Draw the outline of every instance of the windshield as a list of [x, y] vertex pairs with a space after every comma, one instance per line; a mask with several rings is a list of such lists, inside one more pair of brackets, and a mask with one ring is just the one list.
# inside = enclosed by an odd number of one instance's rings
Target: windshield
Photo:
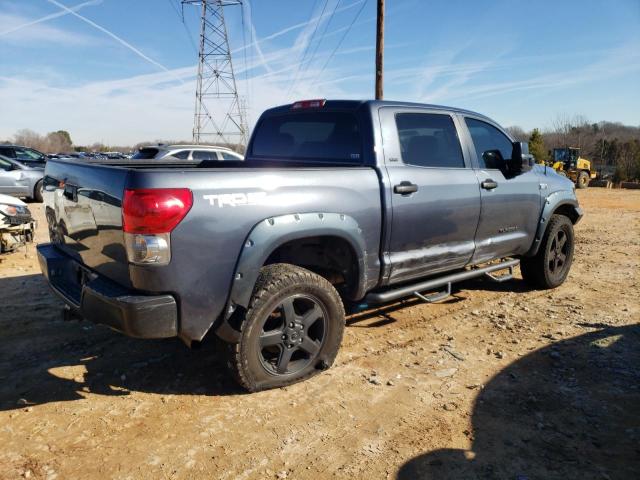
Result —
[[357, 119], [353, 114], [344, 112], [330, 112], [315, 111], [311, 112], [296, 113], [268, 116], [260, 122], [255, 133], [252, 148], [252, 156], [270, 159], [308, 159], [316, 161], [323, 161], [351, 163], [361, 163], [362, 142]]
[[15, 149], [17, 159], [23, 161], [29, 162], [40, 161], [44, 161], [44, 154], [41, 153], [32, 149], [23, 148], [23, 149]]

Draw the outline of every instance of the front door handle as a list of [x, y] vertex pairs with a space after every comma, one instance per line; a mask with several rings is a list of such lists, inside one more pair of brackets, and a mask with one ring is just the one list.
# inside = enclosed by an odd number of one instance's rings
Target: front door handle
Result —
[[483, 189], [490, 190], [494, 189], [498, 187], [498, 183], [491, 179], [486, 179], [488, 180], [484, 180], [481, 184], [481, 186]]
[[408, 195], [414, 193], [418, 190], [418, 185], [412, 183], [408, 181], [403, 181], [399, 184], [394, 186], [393, 193], [404, 195]]

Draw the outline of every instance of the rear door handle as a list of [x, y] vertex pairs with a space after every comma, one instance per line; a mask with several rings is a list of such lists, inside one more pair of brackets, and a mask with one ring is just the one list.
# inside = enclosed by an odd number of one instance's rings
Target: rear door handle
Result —
[[408, 181], [403, 181], [399, 184], [394, 186], [394, 193], [404, 195], [408, 195], [412, 193], [415, 193], [418, 189], [418, 185], [412, 183]]
[[498, 183], [491, 179], [486, 179], [488, 180], [484, 180], [481, 184], [481, 186], [483, 189], [490, 190], [494, 189], [498, 187]]

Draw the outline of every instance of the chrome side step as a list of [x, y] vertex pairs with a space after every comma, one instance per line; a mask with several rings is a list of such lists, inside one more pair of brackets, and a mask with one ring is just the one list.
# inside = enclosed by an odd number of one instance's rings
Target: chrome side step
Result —
[[413, 295], [419, 299], [427, 303], [434, 303], [445, 299], [451, 296], [451, 282], [446, 283], [446, 290], [428, 295], [423, 295], [417, 291], [413, 292]]
[[[484, 267], [474, 268], [457, 273], [416, 283], [395, 288], [380, 292], [374, 292], [367, 294], [364, 300], [367, 304], [376, 304], [385, 303], [412, 295], [426, 302], [432, 303], [447, 298], [451, 293], [451, 284], [462, 281], [482, 276], [487, 276], [492, 280], [498, 282], [503, 282], [513, 278], [513, 268], [520, 263], [520, 259], [508, 259], [497, 263], [488, 265]], [[438, 288], [445, 286], [446, 290], [429, 295], [422, 295], [421, 292]], [[500, 276], [490, 275], [494, 272], [498, 271], [508, 269], [509, 273]]]

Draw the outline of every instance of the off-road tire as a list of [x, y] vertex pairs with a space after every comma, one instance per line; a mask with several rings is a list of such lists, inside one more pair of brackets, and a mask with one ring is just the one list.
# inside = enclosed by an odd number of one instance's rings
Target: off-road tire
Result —
[[[227, 344], [229, 368], [239, 384], [251, 392], [286, 386], [305, 380], [330, 367], [336, 357], [343, 335], [345, 320], [344, 308], [338, 292], [326, 279], [306, 269], [288, 264], [273, 264], [262, 268], [252, 294], [249, 306], [242, 315], [239, 327], [240, 332], [239, 342]], [[285, 321], [284, 328], [288, 325], [283, 308], [288, 300], [293, 298], [295, 302], [309, 301], [318, 305], [324, 314], [317, 320], [322, 322], [323, 338], [315, 344], [320, 346], [315, 355], [298, 363], [311, 362], [297, 371], [282, 373], [275, 371], [270, 371], [265, 362], [261, 340], [271, 334], [263, 330], [267, 321], [273, 317], [274, 312], [281, 311]], [[277, 345], [281, 356], [286, 345]], [[279, 359], [273, 367], [277, 371], [279, 367]], [[299, 347], [302, 354], [307, 355], [306, 351]], [[309, 335], [305, 326], [304, 335]]]
[[32, 197], [35, 202], [42, 203], [43, 201], [42, 189], [43, 187], [43, 181], [41, 180], [36, 183], [36, 184], [34, 188], [33, 197]]
[[590, 180], [589, 175], [588, 173], [584, 171], [580, 171], [577, 178], [576, 184], [577, 188], [582, 189], [587, 188], [589, 185]]
[[[532, 287], [540, 289], [550, 289], [558, 287], [565, 281], [571, 267], [574, 250], [574, 236], [573, 225], [570, 219], [563, 215], [552, 215], [549, 222], [537, 254], [532, 257], [526, 257], [521, 259], [520, 267], [523, 279]], [[558, 252], [565, 256], [561, 266], [554, 262], [559, 262]], [[559, 249], [558, 245], [562, 242], [562, 238], [567, 239]]]

